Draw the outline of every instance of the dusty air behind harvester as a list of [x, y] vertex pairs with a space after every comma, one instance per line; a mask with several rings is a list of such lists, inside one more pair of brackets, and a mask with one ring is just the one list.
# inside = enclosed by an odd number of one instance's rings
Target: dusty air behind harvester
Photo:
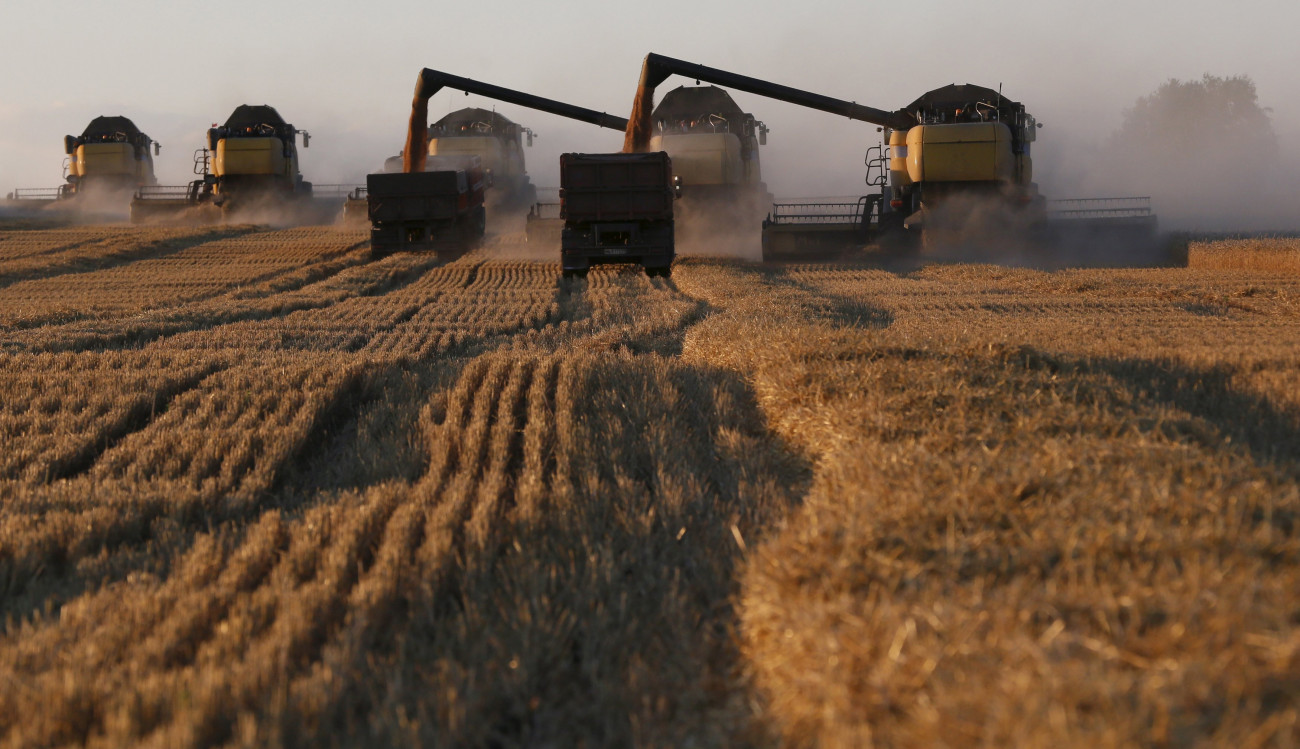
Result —
[[[901, 110], [882, 110], [651, 53], [645, 59], [625, 149], [649, 150], [655, 129], [651, 105], [656, 87], [674, 74], [874, 124], [883, 132], [883, 143], [868, 149], [866, 182], [873, 190], [854, 203], [774, 204], [763, 228], [763, 257], [768, 260], [806, 260], [838, 255], [844, 248], [860, 248], [883, 237], [897, 237], [902, 245], [916, 244], [923, 234], [939, 234], [964, 226], [972, 211], [986, 218], [992, 213], [991, 225], [1014, 225], [1028, 236], [1054, 242], [1079, 238], [1096, 245], [1119, 239], [1154, 246], [1156, 222], [1147, 198], [1096, 199], [1048, 204], [1033, 181], [1031, 147], [1040, 126], [1022, 105], [992, 89], [970, 85], [953, 85], [931, 91]], [[1137, 262], [1151, 263], [1151, 253], [1138, 253]], [[1120, 258], [1106, 257], [1107, 265]]]
[[65, 185], [53, 188], [17, 189], [7, 197], [14, 203], [33, 207], [73, 198], [99, 197], [106, 206], [113, 205], [124, 208], [135, 190], [142, 186], [156, 184], [152, 159], [160, 150], [160, 145], [138, 129], [131, 120], [123, 116], [100, 116], [93, 119], [80, 136], [67, 135], [64, 139], [65, 154]]

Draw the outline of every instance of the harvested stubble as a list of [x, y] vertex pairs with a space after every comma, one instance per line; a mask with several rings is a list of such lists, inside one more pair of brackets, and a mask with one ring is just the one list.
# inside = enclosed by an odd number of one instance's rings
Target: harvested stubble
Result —
[[224, 236], [241, 233], [247, 229], [217, 227], [156, 229], [146, 233], [130, 227], [77, 227], [48, 230], [14, 230], [0, 224], [0, 286], [25, 278], [42, 277], [71, 272], [80, 272], [172, 253], [193, 245]]
[[[151, 310], [2, 332], [0, 428], [12, 444], [0, 483], [0, 609], [10, 622], [0, 641], [0, 741], [7, 745], [546, 744], [1285, 744], [1297, 737], [1300, 436], [1299, 278], [1272, 270], [1034, 271], [977, 266], [932, 267], [904, 276], [876, 270], [806, 266], [771, 271], [729, 262], [684, 262], [669, 283], [626, 269], [595, 269], [586, 281], [560, 280], [558, 266], [469, 256], [448, 265], [404, 255], [367, 263], [352, 235], [260, 233], [192, 248], [194, 283], [229, 284], [223, 253], [232, 249], [250, 283], [194, 299], [172, 292], [150, 298]], [[148, 278], [144, 259], [113, 269], [119, 279]]]
[[1294, 519], [1300, 507], [1300, 411], [1293, 395], [1300, 380], [1296, 350], [1300, 321], [1293, 310], [1228, 308], [1209, 316], [1176, 300], [1188, 296], [1231, 296], [1234, 288], [1263, 279], [1181, 271], [1044, 273], [972, 267], [933, 268], [904, 279], [883, 273], [840, 274], [797, 269], [776, 279], [716, 267], [680, 277], [679, 286], [728, 311], [692, 329], [685, 354], [748, 372], [777, 433], [808, 449], [819, 469], [804, 505], [748, 567], [741, 601], [744, 648], [785, 737], [835, 745], [1032, 744], [1036, 745], [1286, 741], [1295, 736], [1299, 630], [1295, 618], [1300, 567]]
[[[0, 298], [0, 324], [28, 328], [89, 318], [120, 317], [215, 297], [238, 288], [267, 282], [299, 271], [306, 265], [330, 261], [356, 249], [357, 233], [340, 232], [330, 228], [307, 228], [267, 232], [216, 232], [214, 241], [204, 241], [203, 236], [182, 243], [160, 244], [168, 250], [133, 262], [114, 264], [87, 272], [68, 272], [16, 282], [4, 288]], [[152, 228], [139, 230], [149, 236], [165, 236], [176, 230]], [[267, 253], [266, 246], [277, 248]]]

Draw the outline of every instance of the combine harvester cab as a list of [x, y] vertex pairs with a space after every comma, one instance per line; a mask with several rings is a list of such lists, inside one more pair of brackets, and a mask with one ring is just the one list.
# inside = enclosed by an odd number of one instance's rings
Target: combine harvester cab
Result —
[[161, 146], [138, 129], [130, 119], [120, 116], [102, 116], [94, 119], [80, 137], [65, 136], [65, 150], [69, 156], [67, 181], [72, 195], [101, 192], [106, 194], [117, 193], [128, 194], [140, 186], [156, 184], [153, 156], [160, 153]]
[[368, 175], [366, 188], [369, 219], [372, 225], [371, 234], [372, 256], [380, 257], [399, 251], [434, 252], [440, 257], [456, 257], [473, 248], [484, 236], [486, 224], [485, 195], [485, 174], [478, 156], [431, 157], [426, 171], [407, 173], [381, 173]]
[[160, 145], [138, 129], [130, 119], [123, 116], [100, 116], [93, 119], [80, 136], [67, 135], [64, 139], [65, 163], [65, 185], [55, 188], [19, 189], [8, 195], [10, 204], [22, 208], [38, 208], [69, 199], [94, 199], [96, 207], [109, 209], [126, 206], [132, 194], [138, 187], [156, 184], [153, 156], [160, 152]]
[[212, 201], [227, 214], [244, 209], [269, 205], [275, 209], [293, 200], [311, 197], [312, 184], [304, 181], [300, 171], [297, 147], [297, 135], [302, 133], [304, 148], [310, 143], [310, 135], [289, 125], [272, 106], [240, 105], [222, 127], [210, 129], [208, 133], [208, 149], [212, 158], [210, 178]]
[[[332, 220], [350, 187], [339, 187], [324, 198], [332, 204], [323, 208], [312, 205], [313, 185], [304, 180], [299, 168], [297, 136], [302, 134], [302, 146], [309, 147], [310, 134], [287, 123], [273, 107], [265, 105], [240, 105], [223, 125], [209, 129], [207, 146], [194, 152], [194, 173], [200, 177], [188, 185], [144, 187], [137, 191], [132, 202], [132, 221], [145, 221], [210, 207], [219, 210], [220, 217], [283, 218], [295, 223], [311, 222], [324, 213]], [[213, 211], [200, 211], [204, 218], [210, 218]]]
[[639, 263], [650, 276], [669, 276], [675, 255], [673, 204], [677, 194], [674, 185], [672, 162], [666, 152], [646, 153], [588, 154], [566, 153], [561, 156], [561, 217], [564, 222], [561, 240], [562, 269], [565, 276], [585, 276], [591, 265], [611, 263]]

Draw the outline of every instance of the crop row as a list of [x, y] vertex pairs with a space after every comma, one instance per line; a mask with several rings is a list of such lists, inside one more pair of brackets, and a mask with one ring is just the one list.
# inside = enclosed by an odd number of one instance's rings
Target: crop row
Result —
[[169, 254], [82, 273], [73, 273], [21, 281], [8, 286], [0, 300], [0, 321], [26, 327], [90, 316], [130, 314], [214, 296], [237, 287], [264, 282], [301, 268], [304, 264], [324, 261], [347, 253], [358, 243], [355, 235], [328, 229], [299, 229], [230, 237], [190, 246]]

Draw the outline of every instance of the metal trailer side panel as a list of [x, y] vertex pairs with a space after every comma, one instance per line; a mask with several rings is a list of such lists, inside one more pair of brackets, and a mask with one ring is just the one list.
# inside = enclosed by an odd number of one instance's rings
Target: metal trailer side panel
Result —
[[671, 221], [673, 214], [673, 182], [671, 161], [665, 152], [636, 154], [562, 154], [561, 159], [561, 216], [569, 223], [579, 223], [597, 221]]

